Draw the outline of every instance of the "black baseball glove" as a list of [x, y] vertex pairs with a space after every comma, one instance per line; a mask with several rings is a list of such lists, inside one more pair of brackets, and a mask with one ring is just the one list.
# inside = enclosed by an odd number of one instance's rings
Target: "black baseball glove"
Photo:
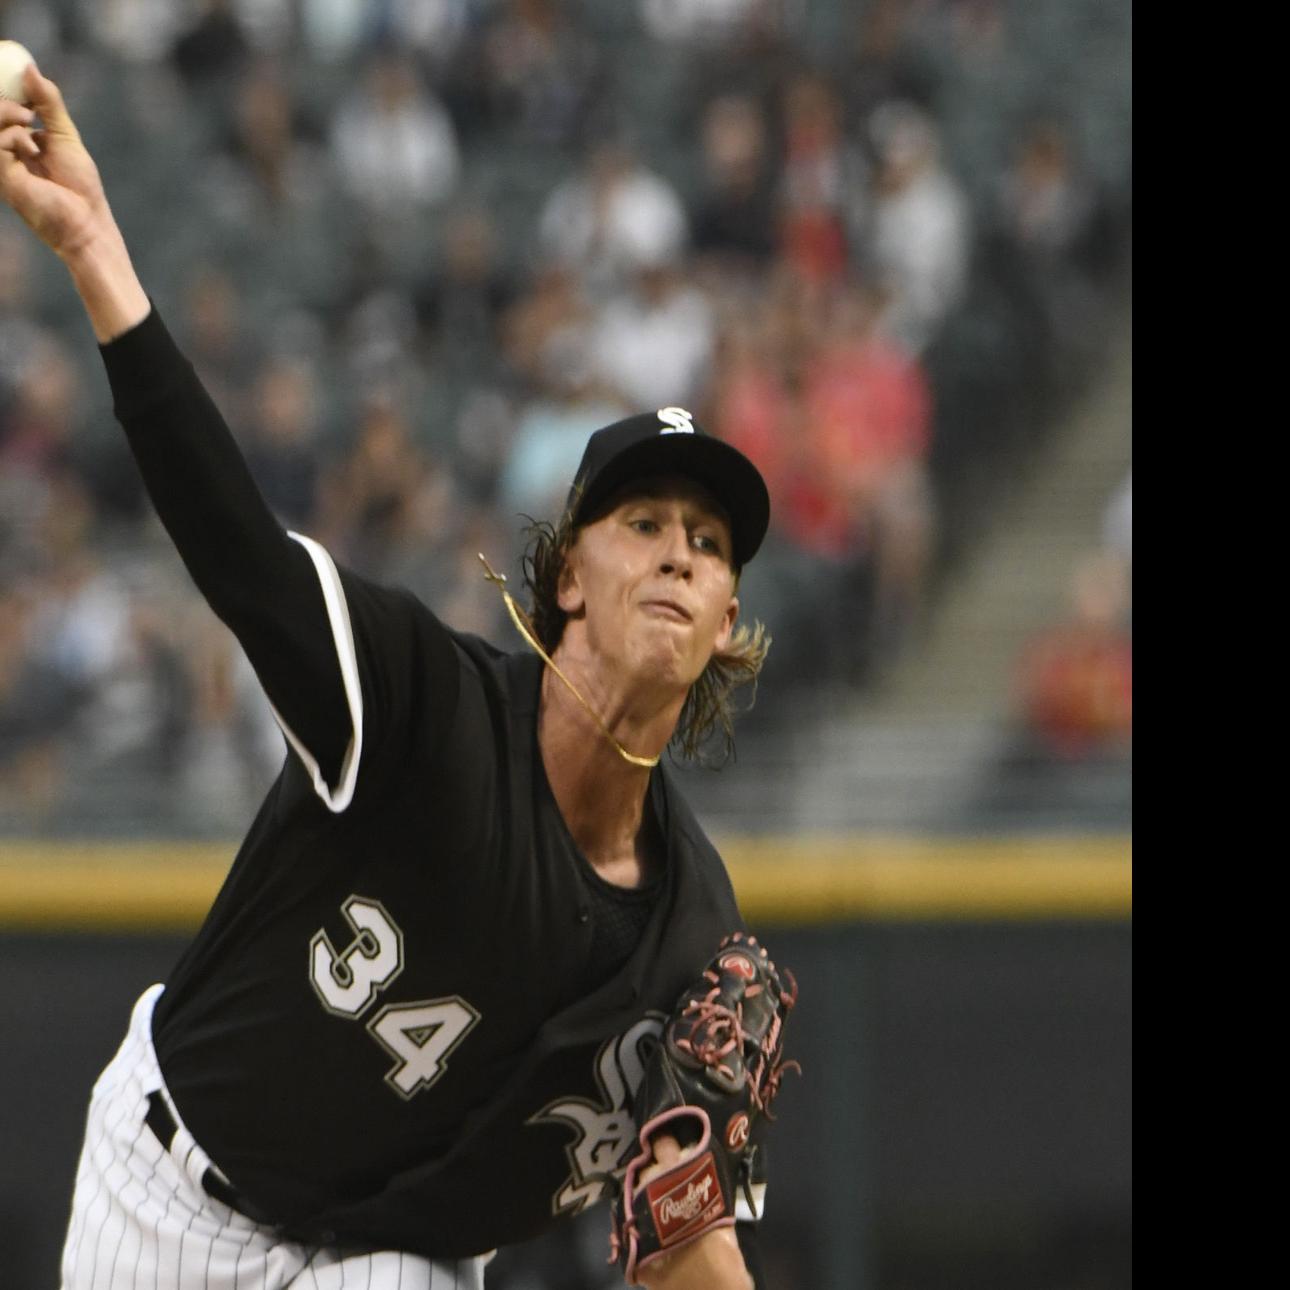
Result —
[[[638, 1271], [716, 1228], [734, 1225], [737, 1196], [744, 1194], [755, 1214], [750, 1176], [761, 1133], [784, 1072], [798, 1063], [783, 1061], [783, 1024], [798, 995], [792, 973], [778, 970], [755, 938], [738, 933], [726, 937], [701, 977], [683, 993], [647, 1066], [635, 1102], [641, 1152], [629, 1164], [614, 1210], [611, 1261], [618, 1261], [629, 1284], [636, 1285]], [[650, 1139], [662, 1130], [675, 1137], [683, 1148], [692, 1148], [679, 1163], [641, 1183], [638, 1175], [655, 1160]]]

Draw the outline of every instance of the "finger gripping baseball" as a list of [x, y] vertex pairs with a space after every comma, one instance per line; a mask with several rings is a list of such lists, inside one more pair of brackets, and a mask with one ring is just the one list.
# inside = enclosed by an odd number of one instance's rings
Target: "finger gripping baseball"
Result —
[[[749, 1194], [757, 1124], [773, 1118], [770, 1111], [785, 1072], [799, 1067], [783, 1058], [783, 1022], [797, 1000], [797, 985], [791, 973], [779, 971], [756, 939], [737, 933], [723, 939], [716, 954], [697, 981], [683, 993], [647, 1066], [635, 1103], [642, 1151], [629, 1164], [615, 1209], [610, 1259], [619, 1263], [629, 1284], [637, 1284], [637, 1272], [717, 1228], [733, 1225], [738, 1194]], [[641, 1181], [654, 1158], [650, 1140], [663, 1130], [690, 1148], [683, 1160]]]

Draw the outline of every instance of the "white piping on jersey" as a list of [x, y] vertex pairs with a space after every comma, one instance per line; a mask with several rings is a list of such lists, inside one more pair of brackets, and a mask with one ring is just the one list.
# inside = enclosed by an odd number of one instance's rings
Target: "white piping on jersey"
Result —
[[320, 583], [336, 650], [352, 726], [352, 736], [342, 763], [338, 784], [334, 790], [326, 783], [317, 760], [306, 748], [270, 701], [271, 711], [289, 743], [311, 775], [314, 790], [330, 811], [339, 814], [347, 808], [353, 797], [361, 756], [363, 733], [363, 705], [352, 626], [343, 587], [336, 566], [326, 549], [309, 537], [290, 531], [289, 537], [301, 544], [311, 557]]
[[737, 1192], [735, 1208], [735, 1216], [738, 1221], [758, 1221], [764, 1212], [765, 1203], [766, 1183], [752, 1183], [749, 1188], [755, 1206], [755, 1210], [749, 1205], [748, 1200], [742, 1193], [742, 1188]]

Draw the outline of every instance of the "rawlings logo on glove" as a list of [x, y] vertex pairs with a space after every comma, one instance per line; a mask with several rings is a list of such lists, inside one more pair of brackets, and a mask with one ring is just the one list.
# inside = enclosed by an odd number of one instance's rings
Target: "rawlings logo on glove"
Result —
[[[629, 1164], [615, 1208], [610, 1261], [618, 1261], [629, 1284], [637, 1284], [638, 1271], [714, 1229], [734, 1225], [736, 1199], [742, 1190], [752, 1208], [751, 1173], [758, 1127], [767, 1119], [785, 1071], [798, 1065], [783, 1060], [783, 1024], [797, 997], [796, 982], [787, 970], [781, 974], [755, 939], [739, 933], [726, 937], [698, 982], [683, 994], [646, 1069], [635, 1103], [641, 1151]], [[654, 1163], [652, 1137], [664, 1130], [690, 1149], [683, 1159], [642, 1182], [639, 1175]]]

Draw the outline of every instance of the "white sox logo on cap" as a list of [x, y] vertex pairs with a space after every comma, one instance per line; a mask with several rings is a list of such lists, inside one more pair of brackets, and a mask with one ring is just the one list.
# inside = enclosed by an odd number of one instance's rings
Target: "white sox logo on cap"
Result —
[[660, 421], [664, 422], [665, 428], [660, 430], [660, 434], [686, 433], [691, 434], [695, 433], [692, 414], [683, 408], [671, 406], [658, 410], [657, 415]]

